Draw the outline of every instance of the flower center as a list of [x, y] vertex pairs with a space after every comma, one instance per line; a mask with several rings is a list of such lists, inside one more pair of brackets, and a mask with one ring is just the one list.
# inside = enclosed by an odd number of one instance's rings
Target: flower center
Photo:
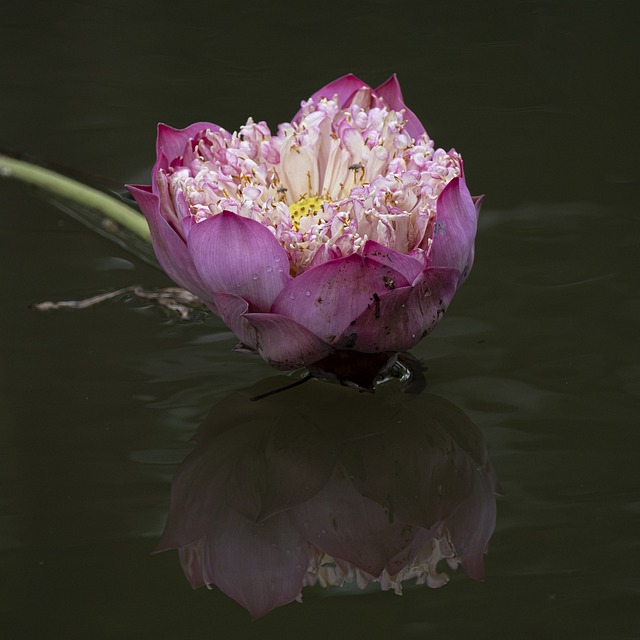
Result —
[[292, 227], [296, 232], [300, 230], [300, 222], [303, 217], [311, 215], [312, 216], [321, 211], [324, 200], [317, 196], [311, 196], [313, 197], [302, 198], [289, 206], [289, 211], [292, 224]]

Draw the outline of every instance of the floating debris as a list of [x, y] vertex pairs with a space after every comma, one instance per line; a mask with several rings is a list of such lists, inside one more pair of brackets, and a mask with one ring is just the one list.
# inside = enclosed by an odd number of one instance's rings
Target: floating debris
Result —
[[112, 300], [126, 294], [132, 294], [138, 298], [151, 301], [166, 310], [172, 315], [178, 316], [179, 320], [188, 321], [197, 319], [206, 308], [203, 302], [195, 295], [179, 287], [169, 287], [156, 290], [147, 290], [137, 284], [124, 288], [79, 300], [55, 301], [49, 301], [33, 304], [31, 308], [38, 311], [51, 311], [64, 309], [79, 310], [86, 309], [106, 301]]

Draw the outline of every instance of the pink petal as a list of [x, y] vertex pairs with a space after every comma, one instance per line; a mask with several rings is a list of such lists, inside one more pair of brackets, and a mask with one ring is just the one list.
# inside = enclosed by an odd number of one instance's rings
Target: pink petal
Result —
[[478, 580], [484, 580], [484, 567], [483, 558], [494, 530], [496, 522], [496, 504], [495, 495], [497, 483], [497, 479], [492, 466], [487, 458], [484, 464], [480, 466], [475, 465], [472, 470], [474, 481], [472, 493], [455, 511], [446, 521], [446, 525], [451, 533], [451, 539], [465, 571], [471, 578]]
[[457, 269], [461, 275], [461, 280], [465, 279], [472, 267], [474, 246], [479, 208], [474, 203], [463, 177], [451, 179], [438, 198], [436, 205], [436, 220], [433, 235], [433, 242], [429, 255], [429, 264], [433, 267], [445, 267]]
[[182, 156], [184, 152], [185, 147], [189, 140], [203, 130], [210, 129], [214, 132], [219, 131], [221, 128], [217, 125], [207, 122], [197, 122], [183, 129], [176, 129], [160, 122], [157, 128], [156, 151], [157, 160], [154, 166], [152, 174], [155, 178], [157, 171], [160, 169], [166, 170], [173, 160]]
[[[300, 422], [291, 419], [291, 406], [283, 403], [277, 398], [264, 398], [258, 403], [252, 400], [252, 393], [236, 393], [224, 399], [215, 406], [198, 430], [196, 447], [180, 466], [172, 481], [171, 506], [168, 520], [157, 550], [184, 547], [212, 534], [219, 521], [227, 519], [229, 507], [254, 522], [264, 521], [311, 498], [319, 492], [331, 476], [337, 457], [334, 438], [319, 427], [324, 424], [307, 400], [295, 408], [305, 416]], [[286, 385], [286, 378], [279, 378], [279, 384]]]
[[[322, 420], [313, 406], [295, 406], [298, 419], [291, 420], [292, 407], [282, 403], [280, 398], [263, 398], [258, 404], [248, 399], [243, 403], [249, 415], [255, 415], [255, 424], [259, 427], [258, 436], [252, 439], [237, 462], [227, 485], [227, 504], [255, 522], [262, 522], [281, 512], [301, 504], [316, 495], [326, 484], [332, 474], [338, 455], [332, 441], [322, 429]], [[247, 495], [249, 502], [240, 503], [237, 499]]]
[[332, 352], [332, 347], [306, 328], [291, 318], [276, 313], [248, 313], [248, 303], [243, 299], [232, 294], [214, 294], [213, 298], [221, 318], [242, 342], [259, 353], [270, 365], [282, 370], [290, 370], [305, 366], [322, 358]]
[[211, 302], [211, 296], [204, 282], [198, 273], [184, 241], [181, 237], [168, 223], [161, 214], [159, 197], [152, 193], [150, 186], [134, 185], [127, 185], [128, 189], [136, 200], [147, 220], [150, 229], [152, 242], [156, 256], [160, 264], [169, 277], [180, 286], [190, 291], [206, 302]]
[[483, 195], [479, 195], [481, 196], [472, 196], [472, 200], [473, 200], [476, 211], [476, 213], [479, 217], [480, 210], [483, 203], [485, 196]]
[[[363, 445], [349, 446], [342, 459], [356, 487], [365, 495], [391, 509], [402, 520], [429, 529], [453, 515], [459, 507], [465, 506], [481, 478], [474, 475], [478, 465], [473, 454], [481, 447], [480, 453], [486, 456], [486, 448], [477, 428], [462, 411], [442, 398], [429, 394], [407, 396], [399, 413], [395, 416], [393, 429], [372, 434]], [[474, 438], [480, 442], [471, 453], [466, 448]]]
[[203, 562], [205, 566], [204, 574], [221, 590], [250, 612], [252, 617], [259, 618], [273, 609], [295, 600], [302, 589], [304, 576], [310, 560], [308, 548], [300, 534], [292, 525], [287, 514], [279, 514], [259, 524], [253, 522], [229, 509], [225, 517], [218, 520], [207, 537], [204, 545]]
[[330, 260], [332, 260], [341, 257], [341, 256], [338, 250], [334, 248], [329, 248], [326, 244], [322, 244], [315, 252], [308, 268], [312, 268]]
[[221, 319], [243, 344], [256, 352], [260, 340], [255, 331], [245, 317], [248, 311], [249, 306], [248, 302], [239, 296], [234, 294], [222, 293], [214, 293], [212, 297]]
[[[329, 83], [314, 93], [310, 98], [316, 102], [322, 98], [332, 99], [337, 93], [339, 106], [344, 106], [353, 95], [356, 92], [363, 87], [368, 87], [368, 85], [352, 74], [348, 74]], [[299, 117], [302, 110], [301, 109], [292, 120], [296, 121]]]
[[198, 447], [192, 451], [182, 463], [172, 480], [170, 510], [162, 536], [155, 550], [160, 551], [187, 546], [196, 542], [206, 536], [212, 522], [220, 517], [220, 511], [225, 505], [224, 485], [230, 472], [230, 460], [238, 456], [244, 444], [240, 436], [241, 432], [231, 430], [216, 440], [217, 447]]
[[356, 254], [330, 261], [306, 271], [288, 283], [276, 299], [272, 307], [272, 312], [290, 317], [308, 329], [327, 343], [337, 346], [351, 348], [350, 341], [350, 325], [368, 309], [373, 310], [376, 305], [376, 298], [379, 298], [393, 286], [402, 287], [409, 285], [407, 280], [398, 272], [369, 258]]
[[308, 541], [336, 559], [348, 562], [375, 577], [379, 576], [389, 561], [395, 556], [410, 545], [419, 529], [397, 519], [391, 523], [388, 510], [358, 493], [348, 480], [336, 473], [333, 478], [318, 495], [302, 505], [292, 510], [292, 517]]
[[290, 278], [287, 253], [268, 229], [259, 222], [225, 211], [192, 226], [187, 239], [188, 248], [197, 270], [208, 289], [213, 293], [223, 292], [232, 293], [242, 297], [248, 302], [252, 311], [268, 311], [273, 301]]
[[417, 260], [408, 255], [400, 253], [382, 244], [375, 241], [370, 240], [365, 243], [362, 254], [381, 264], [385, 265], [401, 273], [409, 284], [413, 283], [423, 270], [423, 265]]
[[434, 269], [428, 268], [413, 285], [379, 294], [379, 300], [364, 310], [348, 327], [352, 340], [350, 348], [366, 352], [403, 351], [411, 348], [438, 324], [455, 293], [459, 275], [454, 269]]
[[384, 83], [375, 89], [375, 93], [385, 101], [390, 108], [396, 111], [404, 110], [404, 118], [407, 122], [406, 127], [407, 131], [415, 140], [425, 133], [425, 129], [418, 117], [405, 105], [398, 80], [395, 74]]
[[206, 585], [206, 580], [203, 574], [204, 568], [202, 562], [203, 544], [202, 539], [196, 543], [178, 549], [180, 563], [187, 578], [193, 589], [197, 589]]

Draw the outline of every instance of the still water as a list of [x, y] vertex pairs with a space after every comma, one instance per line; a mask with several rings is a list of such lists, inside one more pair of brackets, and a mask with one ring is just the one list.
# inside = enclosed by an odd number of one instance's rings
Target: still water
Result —
[[462, 152], [471, 193], [486, 193], [472, 273], [437, 330], [413, 351], [427, 366], [428, 391], [454, 404], [480, 429], [501, 483], [496, 526], [485, 561], [485, 582], [475, 582], [458, 569], [443, 588], [407, 587], [402, 597], [389, 592], [310, 588], [303, 599], [253, 622], [245, 610], [217, 590], [191, 590], [173, 551], [153, 555], [168, 513], [171, 477], [191, 449], [194, 432], [215, 403], [274, 374], [259, 358], [231, 351], [237, 340], [217, 319], [180, 323], [148, 303], [129, 297], [81, 311], [34, 312], [28, 305], [47, 300], [78, 299], [138, 283], [150, 289], [170, 284], [160, 270], [74, 221], [40, 195], [15, 182], [0, 182], [2, 313], [0, 500], [1, 633], [6, 638], [278, 638], [282, 637], [461, 638], [640, 638], [638, 536], [640, 506], [638, 411], [640, 372], [636, 334], [640, 312], [636, 280], [640, 221], [629, 137], [638, 97], [619, 63], [638, 51], [625, 2], [551, 2], [423, 3], [406, 12], [382, 3], [301, 9], [283, 3], [257, 9], [199, 1], [180, 9], [173, 3], [63, 2], [8, 9], [0, 26], [2, 90], [0, 145], [118, 184], [149, 179], [156, 121], [179, 126], [207, 119], [233, 130], [250, 115], [274, 125], [291, 117], [303, 97], [350, 70], [375, 86], [397, 71], [407, 100], [438, 144]]

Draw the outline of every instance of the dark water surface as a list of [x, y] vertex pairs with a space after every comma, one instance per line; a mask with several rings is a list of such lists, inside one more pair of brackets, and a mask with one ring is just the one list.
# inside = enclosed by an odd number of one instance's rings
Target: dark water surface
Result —
[[636, 152], [638, 95], [630, 66], [638, 51], [631, 2], [557, 2], [415, 3], [415, 8], [376, 2], [330, 6], [323, 2], [303, 10], [284, 3], [259, 7], [213, 2], [77, 3], [66, 1], [5, 9], [0, 28], [0, 145], [119, 183], [147, 179], [144, 172], [152, 163], [156, 121], [179, 126], [207, 119], [233, 130], [250, 115], [274, 125], [293, 116], [301, 98], [350, 70], [375, 86], [397, 71], [407, 100], [439, 145], [462, 152], [471, 192], [487, 194], [477, 241], [476, 266], [439, 328], [413, 351], [428, 365], [429, 390], [455, 403], [481, 428], [502, 484], [497, 526], [486, 561], [486, 582], [474, 582], [459, 569], [443, 589], [410, 588], [403, 594], [311, 589], [303, 604], [288, 605], [254, 622], [242, 608], [216, 590], [191, 590], [173, 552], [151, 555], [166, 519], [171, 478], [197, 427], [215, 400], [271, 375], [271, 369], [252, 356], [230, 352], [236, 340], [218, 320], [180, 324], [144, 302], [128, 298], [82, 311], [38, 313], [27, 308], [33, 302], [82, 298], [133, 284], [155, 287], [170, 284], [161, 272], [74, 221], [22, 184], [1, 181], [0, 272], [2, 276], [0, 434], [0, 635], [4, 638], [463, 638], [640, 638], [640, 568], [638, 542], [640, 508], [638, 402], [640, 392], [638, 266], [640, 238]]

